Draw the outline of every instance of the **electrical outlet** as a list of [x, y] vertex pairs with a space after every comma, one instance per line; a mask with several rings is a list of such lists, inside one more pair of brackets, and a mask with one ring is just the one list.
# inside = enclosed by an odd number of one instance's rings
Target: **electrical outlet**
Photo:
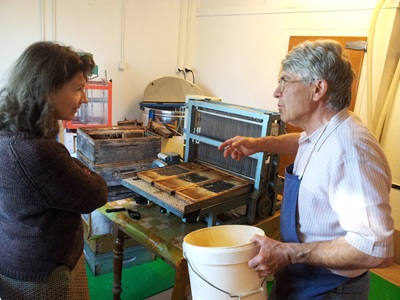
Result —
[[176, 67], [176, 73], [179, 73], [184, 72], [184, 68], [182, 67], [178, 67], [180, 66]]
[[127, 64], [123, 62], [120, 62], [118, 66], [119, 68], [119, 70], [124, 70], [126, 68]]

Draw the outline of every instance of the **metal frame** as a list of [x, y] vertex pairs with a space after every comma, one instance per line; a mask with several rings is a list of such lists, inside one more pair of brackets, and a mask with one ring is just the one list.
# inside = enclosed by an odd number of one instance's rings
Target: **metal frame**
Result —
[[[201, 158], [197, 157], [196, 147], [201, 143], [205, 143], [214, 147], [218, 147], [223, 141], [203, 136], [201, 133], [201, 128], [196, 128], [196, 120], [199, 114], [211, 114], [219, 117], [226, 118], [240, 122], [250, 123], [260, 126], [260, 136], [279, 135], [284, 133], [284, 124], [280, 119], [280, 113], [221, 102], [213, 101], [205, 97], [187, 96], [186, 103], [184, 136], [186, 140], [184, 162], [195, 161], [202, 163]], [[240, 196], [238, 199], [232, 199], [224, 203], [207, 208], [201, 210], [201, 216], [208, 218], [209, 227], [217, 223], [217, 214], [227, 210], [247, 204], [246, 215], [246, 221], [250, 224], [254, 223], [257, 214], [262, 207], [266, 205], [272, 206], [268, 214], [272, 215], [275, 213], [277, 196], [278, 190], [282, 189], [283, 185], [278, 176], [279, 155], [268, 153], [257, 153], [249, 157], [256, 160], [257, 164], [254, 178], [250, 178], [254, 183], [254, 190], [252, 194], [247, 197]], [[224, 171], [231, 172], [231, 170], [219, 168]], [[263, 201], [272, 201], [272, 203], [266, 203]], [[238, 135], [233, 131], [232, 136]], [[241, 174], [234, 173], [240, 176]]]

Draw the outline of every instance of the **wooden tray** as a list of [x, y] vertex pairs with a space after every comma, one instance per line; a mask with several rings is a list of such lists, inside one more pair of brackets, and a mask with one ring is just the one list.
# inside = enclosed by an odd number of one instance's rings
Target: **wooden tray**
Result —
[[174, 194], [178, 191], [192, 186], [196, 186], [202, 184], [207, 183], [216, 179], [220, 179], [222, 174], [208, 170], [203, 171], [189, 172], [175, 176], [169, 177], [155, 181], [153, 184], [157, 187], [162, 190], [171, 193], [169, 194]]
[[228, 178], [221, 178], [204, 183], [179, 190], [175, 191], [175, 195], [180, 198], [188, 201], [192, 203], [207, 200], [213, 198], [220, 197], [229, 193], [232, 197], [237, 195], [236, 191], [237, 192], [245, 193], [249, 191], [253, 188], [253, 185], [249, 182], [232, 177]]
[[185, 163], [183, 164], [175, 165], [158, 168], [151, 169], [137, 173], [138, 178], [150, 183], [150, 184], [154, 184], [154, 182], [163, 179], [174, 178], [178, 175], [185, 174], [190, 172], [199, 171], [205, 170], [206, 168], [200, 165], [193, 163]]
[[142, 171], [137, 173], [138, 178], [152, 185], [160, 190], [176, 197], [190, 203], [194, 203], [227, 195], [233, 192], [232, 197], [250, 192], [253, 187], [253, 183], [211, 167], [207, 167], [196, 163], [189, 162], [181, 164]]

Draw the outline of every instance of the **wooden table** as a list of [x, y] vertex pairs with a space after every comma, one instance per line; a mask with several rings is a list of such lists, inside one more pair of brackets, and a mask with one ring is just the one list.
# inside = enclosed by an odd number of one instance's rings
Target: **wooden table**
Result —
[[[113, 223], [113, 236], [115, 237], [114, 250], [114, 266], [113, 299], [120, 299], [121, 291], [123, 254], [124, 234], [129, 236], [161, 258], [176, 269], [175, 282], [172, 294], [172, 298], [177, 300], [186, 299], [190, 292], [190, 284], [187, 263], [183, 256], [182, 249], [182, 243], [185, 236], [189, 233], [207, 226], [205, 223], [184, 223], [181, 218], [169, 213], [161, 213], [159, 206], [155, 205], [147, 206], [138, 206], [135, 208], [141, 215], [140, 220], [131, 219], [126, 212], [120, 212], [106, 213], [106, 209], [112, 207], [112, 201], [97, 210], [108, 217]], [[279, 210], [275, 215], [266, 219], [258, 221], [253, 225], [261, 228], [270, 237], [279, 239]]]

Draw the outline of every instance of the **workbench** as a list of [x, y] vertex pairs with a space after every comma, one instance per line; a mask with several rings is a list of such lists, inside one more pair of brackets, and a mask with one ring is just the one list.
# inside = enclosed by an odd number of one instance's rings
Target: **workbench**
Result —
[[[127, 211], [107, 213], [105, 209], [115, 207], [116, 203], [110, 202], [97, 210], [113, 222], [113, 235], [115, 239], [114, 248], [114, 265], [113, 299], [119, 299], [122, 291], [121, 285], [122, 277], [123, 250], [124, 234], [132, 238], [172, 266], [176, 268], [175, 283], [172, 294], [172, 299], [186, 299], [190, 292], [190, 284], [187, 263], [183, 256], [182, 249], [182, 243], [185, 236], [189, 233], [196, 230], [207, 227], [207, 223], [184, 223], [182, 219], [171, 213], [162, 213], [160, 207], [152, 202], [151, 205], [138, 205], [129, 199], [124, 199], [125, 201], [118, 201], [117, 205], [127, 207], [139, 212], [141, 216], [139, 220], [133, 219], [129, 217]], [[266, 235], [275, 239], [279, 239], [279, 210], [274, 215], [262, 220], [258, 220], [253, 225], [263, 229]]]

